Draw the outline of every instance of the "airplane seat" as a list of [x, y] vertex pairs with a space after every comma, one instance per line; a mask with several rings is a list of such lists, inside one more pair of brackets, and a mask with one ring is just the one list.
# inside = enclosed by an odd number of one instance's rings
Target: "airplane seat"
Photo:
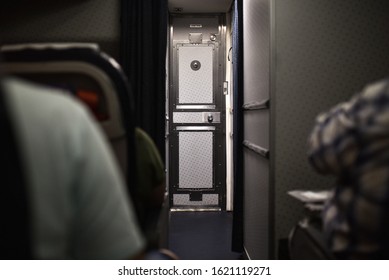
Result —
[[19, 147], [17, 143], [17, 137], [12, 122], [9, 109], [6, 103], [6, 99], [1, 77], [0, 78], [0, 129], [2, 134], [0, 140], [1, 146], [4, 147], [0, 161], [3, 168], [2, 172], [2, 185], [0, 199], [0, 217], [2, 228], [0, 235], [0, 260], [21, 260], [32, 259], [32, 252], [31, 241], [29, 237], [30, 229], [28, 214], [28, 196], [26, 190], [26, 178], [23, 169], [23, 162]]
[[[10, 111], [7, 105], [5, 92], [2, 86], [3, 79], [0, 76], [0, 128], [2, 132], [1, 142], [6, 149], [2, 158], [5, 172], [3, 178], [4, 186], [13, 186], [4, 188], [1, 192], [0, 217], [4, 227], [0, 234], [0, 260], [28, 260], [36, 257], [34, 249], [36, 245], [31, 237], [34, 220], [29, 216], [30, 201], [27, 188], [29, 184], [26, 180], [25, 174], [24, 155], [22, 150], [17, 144], [17, 137], [10, 116]], [[175, 260], [179, 258], [171, 251], [166, 249], [156, 249], [145, 252], [144, 260]], [[58, 231], [54, 230], [54, 235], [58, 234], [62, 239], [67, 236]], [[50, 248], [44, 245], [42, 248]], [[22, 103], [23, 107], [28, 104]], [[39, 172], [41, 175], [46, 173]], [[55, 151], [52, 148], [50, 152]], [[37, 170], [42, 172], [42, 169]], [[37, 250], [42, 252], [42, 249]], [[53, 235], [47, 235], [52, 237]], [[102, 148], [97, 146], [94, 147]], [[57, 148], [57, 146], [52, 147]]]
[[0, 50], [3, 60], [2, 67], [5, 73], [50, 86], [67, 90], [87, 105], [103, 129], [111, 145], [126, 179], [131, 181], [130, 193], [135, 197], [136, 171], [133, 107], [132, 96], [128, 80], [115, 60], [99, 50], [96, 44], [77, 43], [63, 44], [44, 43], [37, 44], [3, 45]]
[[311, 225], [306, 221], [302, 221], [298, 222], [296, 226], [290, 232], [288, 240], [289, 250], [290, 259], [299, 260], [318, 260], [335, 259], [335, 258], [328, 248], [326, 244], [323, 236], [320, 230]]

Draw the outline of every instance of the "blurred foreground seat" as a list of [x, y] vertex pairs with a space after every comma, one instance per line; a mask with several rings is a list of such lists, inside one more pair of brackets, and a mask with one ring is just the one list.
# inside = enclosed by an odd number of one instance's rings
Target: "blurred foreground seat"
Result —
[[134, 139], [134, 126], [132, 94], [126, 77], [115, 60], [99, 50], [96, 44], [75, 43], [65, 44], [44, 43], [36, 44], [3, 45], [1, 49], [1, 55], [4, 61], [2, 65], [5, 73], [48, 86], [67, 90], [87, 105], [104, 131], [110, 143], [125, 177], [128, 181], [129, 191], [133, 198], [136, 198], [136, 185], [137, 181]]

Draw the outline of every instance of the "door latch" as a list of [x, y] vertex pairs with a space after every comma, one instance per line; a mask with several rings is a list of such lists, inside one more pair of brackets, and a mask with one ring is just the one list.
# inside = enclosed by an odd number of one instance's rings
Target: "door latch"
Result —
[[205, 123], [220, 123], [221, 119], [220, 118], [220, 112], [202, 112], [202, 122]]
[[223, 93], [224, 95], [228, 95], [228, 81], [224, 81], [223, 84]]

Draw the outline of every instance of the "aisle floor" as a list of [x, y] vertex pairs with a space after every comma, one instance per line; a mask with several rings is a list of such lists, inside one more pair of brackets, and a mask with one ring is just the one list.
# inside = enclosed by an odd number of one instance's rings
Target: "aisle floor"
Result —
[[169, 240], [169, 248], [179, 256], [182, 260], [220, 260], [239, 259], [242, 254], [231, 251], [232, 214], [229, 212], [170, 212]]

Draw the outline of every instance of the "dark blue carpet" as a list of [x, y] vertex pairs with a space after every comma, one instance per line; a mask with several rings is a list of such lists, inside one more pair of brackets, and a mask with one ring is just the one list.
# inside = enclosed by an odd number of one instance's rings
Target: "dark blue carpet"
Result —
[[170, 212], [169, 240], [169, 249], [176, 253], [182, 260], [220, 260], [239, 259], [242, 254], [231, 251], [232, 213], [228, 212]]

